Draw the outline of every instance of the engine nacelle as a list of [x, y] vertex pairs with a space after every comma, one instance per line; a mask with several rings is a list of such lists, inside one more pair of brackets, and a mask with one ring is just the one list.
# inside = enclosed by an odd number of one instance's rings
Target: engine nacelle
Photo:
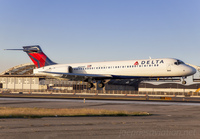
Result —
[[35, 74], [39, 75], [37, 74], [43, 75], [48, 74], [44, 72], [53, 72], [68, 73], [72, 73], [73, 72], [73, 68], [71, 66], [61, 65], [52, 65], [50, 66], [46, 66], [41, 68], [35, 69], [34, 70], [34, 74]]
[[73, 72], [73, 68], [70, 66], [51, 66], [50, 69], [45, 70], [51, 72], [55, 72], [68, 73], [72, 73]]

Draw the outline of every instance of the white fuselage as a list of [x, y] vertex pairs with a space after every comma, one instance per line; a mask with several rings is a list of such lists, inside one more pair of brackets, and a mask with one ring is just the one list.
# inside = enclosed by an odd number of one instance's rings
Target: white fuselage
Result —
[[188, 76], [193, 74], [197, 71], [194, 68], [186, 64], [179, 60], [171, 58], [166, 58], [162, 59], [155, 59], [135, 60], [121, 61], [101, 62], [86, 63], [66, 64], [58, 64], [47, 66], [33, 70], [35, 74], [40, 74], [45, 71], [48, 72], [52, 72], [69, 73], [69, 66], [73, 69], [70, 73], [85, 74], [90, 74], [107, 75], [111, 75], [115, 78], [130, 78], [151, 77], [179, 77]]

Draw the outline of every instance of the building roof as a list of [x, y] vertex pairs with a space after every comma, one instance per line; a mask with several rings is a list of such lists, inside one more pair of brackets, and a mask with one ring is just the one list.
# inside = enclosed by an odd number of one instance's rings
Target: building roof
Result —
[[7, 70], [1, 73], [0, 75], [29, 75], [33, 74], [33, 70], [35, 67], [36, 66], [32, 63], [28, 63], [24, 64], [18, 65]]

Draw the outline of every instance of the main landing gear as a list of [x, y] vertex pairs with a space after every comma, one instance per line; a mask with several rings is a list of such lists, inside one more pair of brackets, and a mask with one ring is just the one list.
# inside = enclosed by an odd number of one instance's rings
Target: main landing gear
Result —
[[[98, 87], [101, 88], [103, 88], [105, 86], [104, 81], [100, 81], [102, 82], [98, 83]], [[92, 82], [88, 82], [87, 84], [87, 88], [91, 88], [95, 86], [94, 85]]]
[[102, 80], [98, 85], [99, 88], [103, 88], [105, 85]]
[[88, 82], [87, 84], [87, 88], [91, 88], [95, 86], [94, 85], [92, 82]]

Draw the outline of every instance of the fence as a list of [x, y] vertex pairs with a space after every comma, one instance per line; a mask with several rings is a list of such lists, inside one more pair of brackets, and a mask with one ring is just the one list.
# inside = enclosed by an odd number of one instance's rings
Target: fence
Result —
[[142, 95], [146, 95], [159, 96], [157, 95], [164, 96], [196, 96], [200, 96], [200, 92], [160, 92], [142, 91], [137, 91], [115, 90], [86, 90], [88, 89], [82, 90], [66, 90], [52, 89], [54, 90], [48, 89], [2, 89], [1, 88], [0, 93], [21, 93], [19, 92], [31, 94], [33, 93], [42, 94], [53, 94], [51, 93], [57, 94], [61, 93], [68, 94], [72, 94], [70, 93], [77, 94], [75, 93], [81, 94], [85, 94], [90, 95], [88, 94], [97, 95], [99, 94], [104, 95], [125, 95], [129, 96], [133, 95], [137, 96]]

